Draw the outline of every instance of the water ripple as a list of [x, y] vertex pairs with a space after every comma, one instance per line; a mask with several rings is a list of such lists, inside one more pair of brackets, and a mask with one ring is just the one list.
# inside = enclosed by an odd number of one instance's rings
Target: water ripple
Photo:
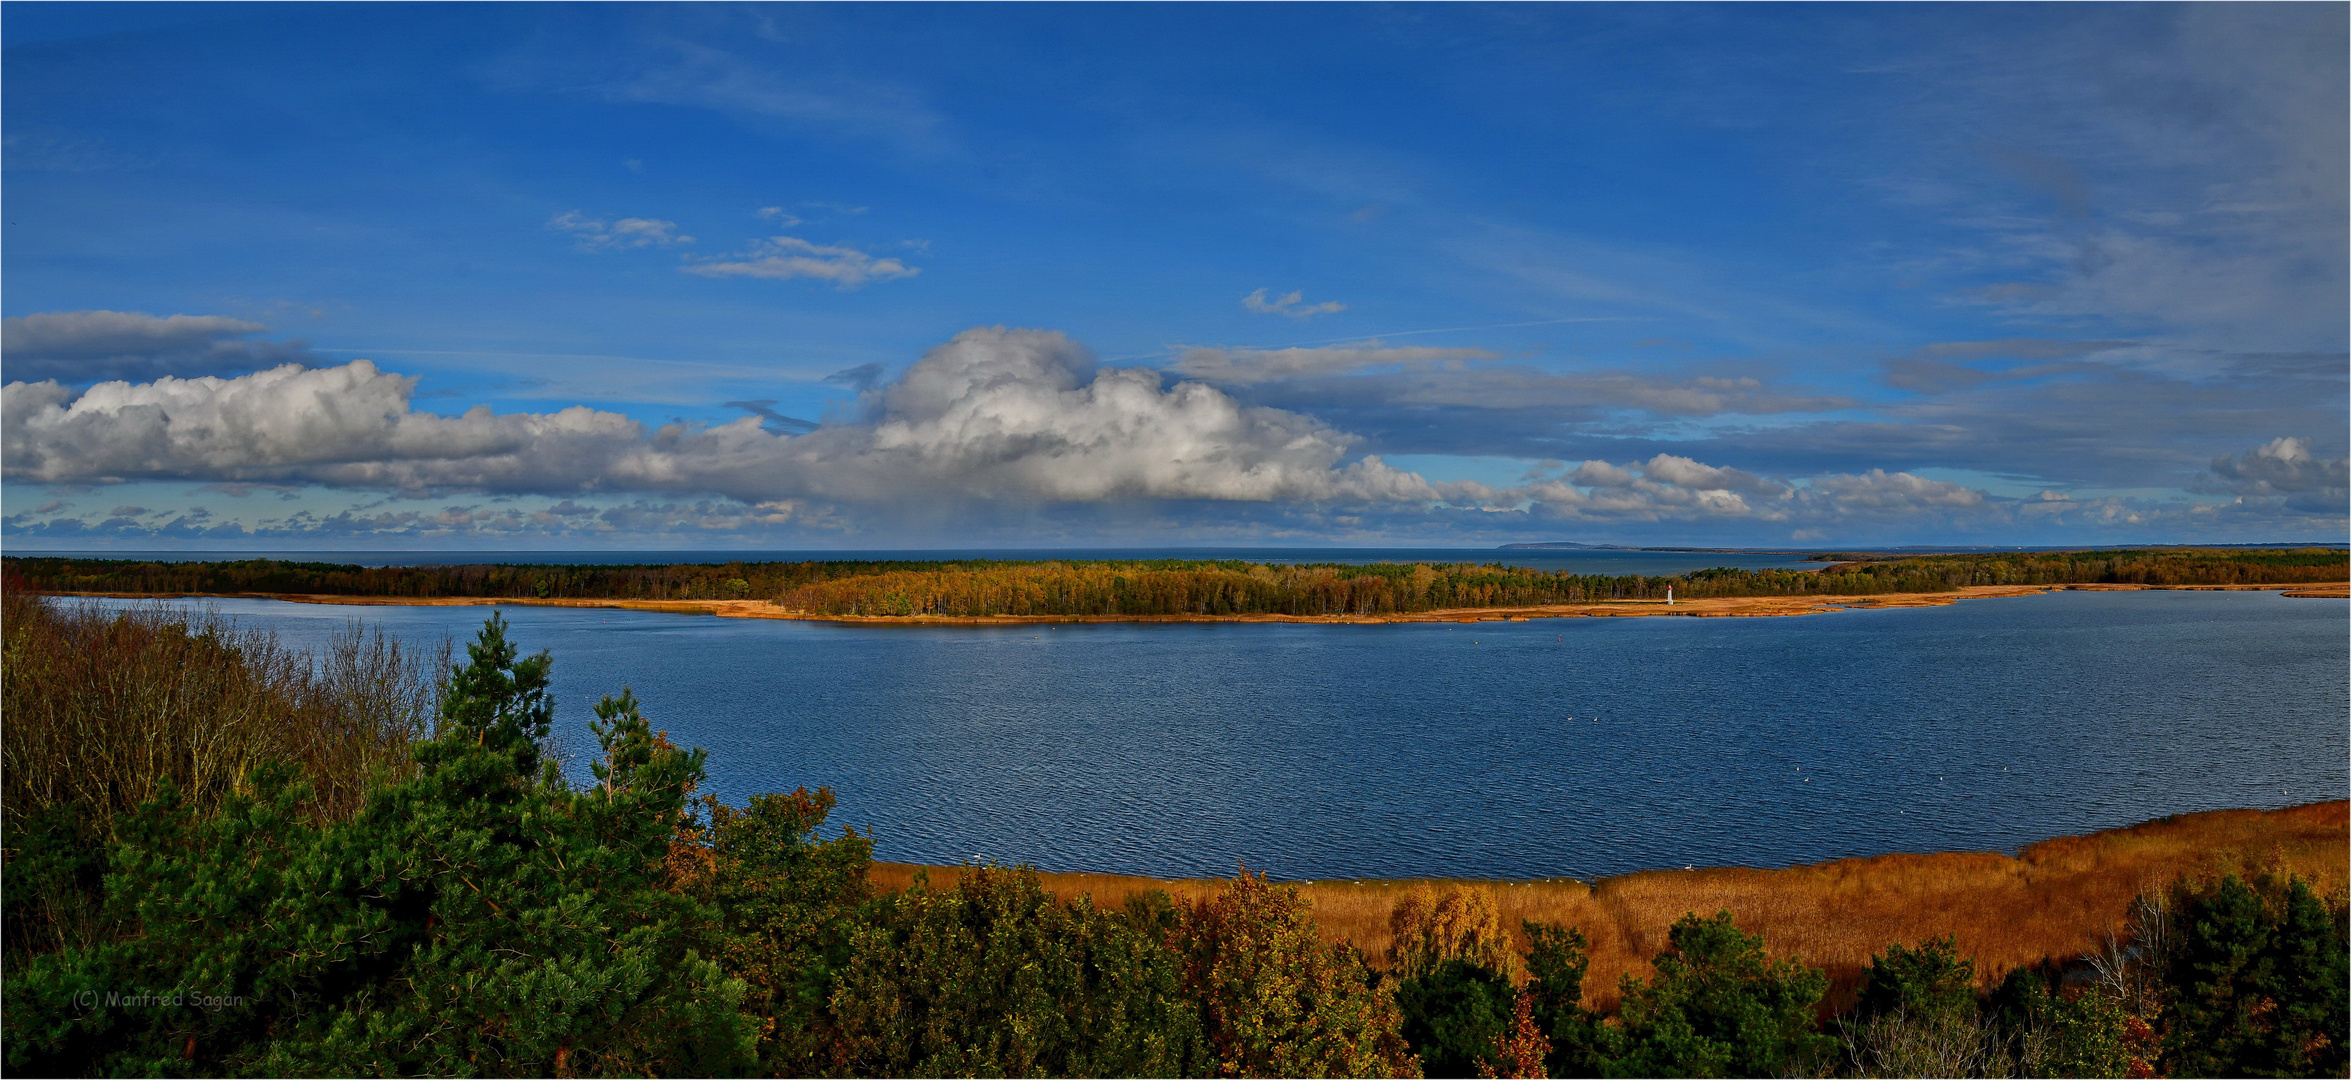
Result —
[[[2187, 811], [2344, 798], [2348, 786], [2346, 604], [2257, 593], [2079, 593], [1789, 619], [1620, 619], [1383, 626], [1187, 625], [888, 629], [536, 608], [506, 611], [525, 649], [551, 648], [567, 737], [583, 741], [589, 703], [627, 683], [671, 737], [711, 750], [709, 790], [736, 802], [755, 792], [830, 785], [840, 798], [833, 822], [875, 830], [879, 858], [948, 864], [973, 858], [1154, 875], [1230, 874], [1237, 861], [1297, 878], [1427, 875], [1553, 877], [1699, 864], [1781, 865], [1894, 850], [1995, 849]], [[222, 612], [314, 642], [355, 612], [404, 636], [471, 635], [481, 608], [338, 608], [220, 600]]]

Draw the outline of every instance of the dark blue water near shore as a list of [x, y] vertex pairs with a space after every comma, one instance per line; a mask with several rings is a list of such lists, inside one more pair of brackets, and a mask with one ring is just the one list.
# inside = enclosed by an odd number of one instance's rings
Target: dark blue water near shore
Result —
[[[830, 784], [841, 800], [833, 822], [874, 829], [879, 858], [949, 863], [972, 858], [1156, 875], [1227, 874], [1239, 859], [1283, 877], [1446, 875], [1530, 878], [1710, 864], [1773, 866], [1892, 851], [1996, 849], [2182, 812], [2342, 799], [2351, 783], [2346, 603], [2258, 593], [2072, 593], [1793, 618], [1651, 618], [1374, 626], [1207, 624], [887, 629], [573, 609], [507, 608], [523, 647], [552, 649], [564, 726], [579, 740], [591, 701], [628, 683], [673, 738], [711, 750], [710, 790], [733, 802], [759, 791]], [[310, 643], [357, 614], [405, 637], [470, 636], [484, 608], [349, 608], [222, 600], [219, 611]]]

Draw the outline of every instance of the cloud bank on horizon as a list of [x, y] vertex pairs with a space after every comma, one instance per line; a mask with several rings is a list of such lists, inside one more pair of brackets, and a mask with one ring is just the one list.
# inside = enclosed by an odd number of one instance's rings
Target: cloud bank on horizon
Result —
[[[856, 547], [1080, 544], [1621, 542], [1739, 544], [2244, 542], [2341, 538], [2351, 523], [2343, 8], [2038, 9], [2025, 27], [1968, 10], [1714, 10], [1688, 23], [1638, 9], [1265, 12], [1414, 71], [1401, 90], [1297, 54], [1217, 16], [1087, 8], [1048, 34], [1040, 13], [810, 9], [435, 10], [421, 27], [366, 10], [298, 8], [273, 19], [23, 11], [6, 10], [4, 190], [13, 211], [0, 346], [0, 539], [32, 547]], [[350, 62], [291, 114], [267, 52], [297, 46]], [[1124, 43], [1148, 40], [1231, 78], [1176, 79]], [[98, 87], [93, 71], [144, 63], [170, 94]], [[1014, 60], [977, 85], [961, 42]]]

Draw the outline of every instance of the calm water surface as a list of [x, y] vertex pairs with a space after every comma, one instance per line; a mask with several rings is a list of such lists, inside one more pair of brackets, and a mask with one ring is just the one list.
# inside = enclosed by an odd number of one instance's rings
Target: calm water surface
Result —
[[[1429, 875], [1530, 878], [1710, 864], [1773, 866], [1892, 851], [1995, 849], [2182, 812], [2344, 798], [2351, 783], [2347, 604], [2267, 593], [2087, 592], [1793, 618], [1650, 618], [1376, 626], [1196, 624], [994, 628], [881, 628], [526, 607], [505, 610], [523, 648], [552, 650], [566, 736], [583, 742], [591, 702], [628, 684], [659, 728], [711, 752], [709, 790], [737, 803], [754, 792], [831, 785], [841, 801], [832, 822], [873, 829], [881, 859], [952, 863], [972, 858], [1153, 875], [1230, 874], [1238, 860], [1287, 878]], [[346, 608], [220, 599], [218, 611], [310, 644], [358, 615], [406, 638], [470, 637], [485, 608]]]

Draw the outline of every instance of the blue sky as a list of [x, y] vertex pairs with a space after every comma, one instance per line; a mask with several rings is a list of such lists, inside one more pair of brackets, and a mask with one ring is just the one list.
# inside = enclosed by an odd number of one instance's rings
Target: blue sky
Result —
[[1006, 6], [17, 5], [0, 9], [6, 414], [0, 429], [0, 539], [19, 548], [837, 547], [1327, 543], [2086, 544], [2341, 538], [2346, 530], [2346, 9], [2339, 5], [2123, 6]]

